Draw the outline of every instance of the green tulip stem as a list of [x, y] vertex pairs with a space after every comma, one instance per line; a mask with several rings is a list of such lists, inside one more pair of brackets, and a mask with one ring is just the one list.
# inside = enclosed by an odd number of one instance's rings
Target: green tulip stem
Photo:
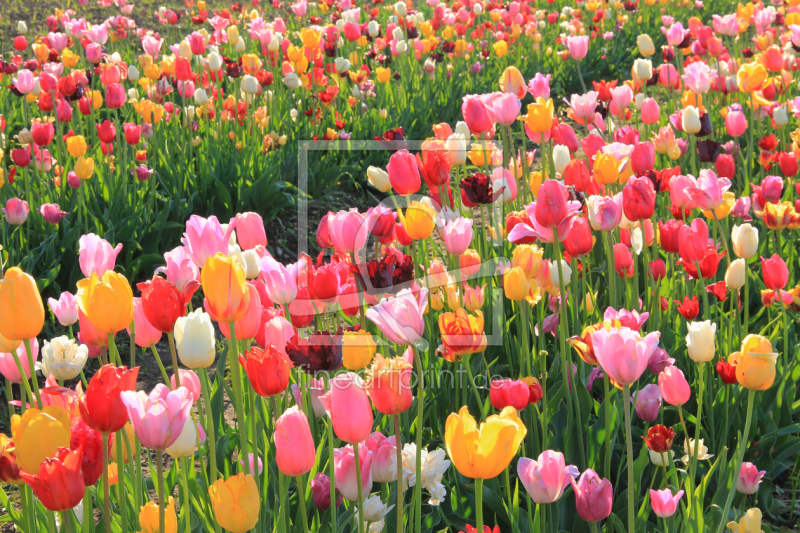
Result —
[[296, 480], [298, 492], [298, 496], [304, 533], [309, 533], [307, 514], [306, 508], [305, 497], [304, 484], [302, 476], [297, 476]]
[[359, 443], [352, 444], [354, 453], [356, 476], [358, 499], [358, 533], [364, 533], [364, 517], [365, 511], [363, 507], [363, 490], [361, 472], [361, 467], [359, 455]]
[[109, 459], [108, 455], [109, 441], [109, 433], [102, 433], [102, 471], [103, 493], [103, 502], [104, 504], [103, 517], [106, 533], [111, 533], [110, 495], [110, 488], [108, 470]]
[[397, 522], [396, 533], [403, 533], [404, 529], [404, 499], [402, 477], [403, 470], [402, 463], [402, 436], [399, 415], [393, 414], [395, 438], [397, 470], [396, 493], [396, 504]]
[[623, 387], [624, 398], [623, 400], [627, 442], [626, 440], [627, 450], [627, 469], [628, 485], [627, 489], [628, 503], [627, 507], [628, 521], [628, 532], [635, 532], [635, 519], [634, 500], [635, 496], [634, 483], [634, 470], [633, 449], [631, 425], [631, 404], [630, 385], [626, 383]]
[[175, 388], [181, 387], [179, 372], [178, 361], [176, 349], [175, 345], [174, 334], [171, 332], [167, 333], [168, 341], [172, 363], [173, 368], [172, 368], [175, 379]]
[[158, 449], [156, 455], [157, 462], [156, 464], [158, 489], [158, 505], [159, 527], [159, 533], [165, 533], [165, 509], [167, 497], [164, 484], [163, 465], [163, 450]]
[[482, 503], [483, 483], [483, 479], [479, 478], [475, 478], [475, 488], [476, 522], [476, 532], [483, 532], [483, 507]]
[[[742, 435], [742, 439], [739, 445], [739, 450], [735, 468], [733, 472], [736, 477], [740, 470], [746, 448], [747, 448], [752, 417], [755, 390], [751, 389], [748, 392], [748, 402], [745, 427]], [[735, 492], [737, 482], [733, 481], [730, 485], [729, 490], [724, 509], [721, 516], [719, 525], [717, 529], [717, 533], [722, 533], [728, 520], [727, 518]]]
[[[33, 352], [30, 339], [25, 339], [24, 342], [28, 360], [29, 370], [31, 374], [31, 378], [38, 408], [41, 409], [43, 408], [37, 377], [36, 376]], [[26, 382], [25, 373], [21, 371], [21, 381]]]

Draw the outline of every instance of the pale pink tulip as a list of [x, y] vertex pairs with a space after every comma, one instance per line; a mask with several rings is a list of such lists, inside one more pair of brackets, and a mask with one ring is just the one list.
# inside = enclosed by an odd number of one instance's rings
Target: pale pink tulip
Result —
[[294, 477], [306, 474], [314, 467], [316, 452], [307, 417], [296, 405], [287, 409], [275, 422], [274, 440], [276, 451], [276, 459], [279, 470], [285, 475]]
[[180, 387], [174, 391], [164, 384], [157, 384], [149, 395], [143, 392], [125, 391], [120, 394], [121, 399], [127, 410], [129, 418], [143, 446], [150, 449], [162, 450], [167, 448], [177, 440], [181, 433], [192, 408], [193, 402], [192, 395], [186, 387]]
[[555, 502], [562, 496], [564, 489], [569, 486], [571, 481], [578, 477], [579, 471], [577, 467], [573, 465], [566, 466], [564, 455], [560, 452], [546, 450], [535, 460], [523, 457], [519, 459], [517, 467], [519, 478], [528, 492], [532, 500], [538, 504], [543, 504]]
[[79, 241], [79, 263], [81, 270], [85, 277], [89, 278], [93, 274], [102, 277], [105, 272], [114, 270], [116, 259], [123, 247], [121, 243], [113, 248], [110, 243], [93, 233], [82, 235]]
[[352, 371], [338, 375], [330, 380], [330, 391], [320, 397], [320, 401], [331, 419], [335, 433], [340, 439], [351, 444], [363, 442], [371, 433], [373, 422], [373, 413], [368, 394], [365, 389], [363, 379]]
[[48, 298], [48, 306], [55, 315], [60, 324], [65, 327], [69, 326], [78, 321], [78, 310], [74, 295], [66, 291], [62, 292], [58, 300], [52, 298]]
[[637, 381], [647, 367], [649, 357], [658, 345], [661, 332], [653, 332], [642, 338], [638, 332], [623, 327], [597, 331], [592, 334], [592, 339], [595, 355], [603, 369], [612, 379], [621, 385], [630, 385]]

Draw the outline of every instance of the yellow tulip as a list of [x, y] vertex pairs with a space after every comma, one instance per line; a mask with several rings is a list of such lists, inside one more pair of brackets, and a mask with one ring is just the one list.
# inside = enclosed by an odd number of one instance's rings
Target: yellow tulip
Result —
[[504, 273], [503, 280], [504, 291], [507, 298], [514, 301], [521, 301], [527, 296], [530, 290], [530, 284], [522, 268], [516, 266], [509, 269]]
[[543, 183], [548, 177], [540, 171], [535, 172], [530, 172], [528, 181], [531, 192], [534, 196], [537, 196], [539, 189]]
[[33, 50], [35, 55], [38, 60], [42, 62], [46, 61], [49, 57], [49, 47], [43, 44], [37, 43], [32, 45]]
[[762, 533], [761, 525], [762, 519], [762, 513], [760, 509], [756, 508], [751, 508], [743, 515], [738, 523], [734, 521], [728, 522], [727, 526], [731, 531], [733, 533]]
[[81, 157], [86, 153], [87, 149], [87, 144], [84, 137], [81, 135], [74, 135], [66, 139], [67, 149], [71, 156], [76, 158]]
[[227, 323], [238, 321], [246, 315], [250, 300], [244, 269], [237, 262], [221, 253], [217, 253], [206, 260], [201, 272], [201, 281], [203, 292], [206, 298], [207, 310], [211, 317], [218, 322]]
[[22, 341], [36, 337], [41, 333], [44, 323], [44, 310], [42, 300], [34, 278], [17, 267], [11, 267], [5, 273], [4, 277], [0, 282], [0, 334], [9, 341]]
[[516, 246], [513, 251], [511, 263], [512, 267], [520, 267], [527, 278], [533, 277], [538, 271], [544, 251], [543, 249], [536, 245], [521, 244]]
[[609, 154], [597, 154], [593, 168], [593, 176], [597, 182], [606, 185], [615, 183], [619, 177], [619, 164], [613, 156]]
[[501, 58], [507, 55], [508, 51], [508, 45], [506, 41], [496, 41], [492, 46], [498, 58]]
[[300, 30], [301, 39], [303, 43], [304, 47], [311, 49], [318, 48], [322, 34], [322, 30], [320, 29], [316, 30], [310, 27], [305, 27]]
[[760, 335], [750, 334], [743, 339], [740, 352], [735, 352], [729, 356], [728, 362], [736, 367], [736, 378], [740, 385], [751, 390], [766, 390], [772, 386], [776, 374], [775, 365], [779, 354], [773, 352], [771, 343], [767, 338]]
[[390, 68], [377, 67], [376, 69], [377, 81], [380, 83], [386, 83], [390, 81], [392, 73]]
[[[728, 191], [723, 194], [723, 200], [720, 206], [715, 209], [716, 217], [721, 220], [727, 217], [731, 212], [736, 200], [735, 193]], [[714, 212], [707, 210], [703, 212], [704, 216], [710, 220], [714, 218]]]
[[510, 463], [527, 431], [513, 407], [505, 407], [499, 415], [492, 415], [478, 428], [476, 421], [469, 413], [465, 405], [457, 414], [453, 413], [449, 415], [446, 424], [445, 442], [447, 453], [456, 469], [463, 475], [470, 478], [490, 479], [499, 475]]
[[554, 107], [552, 99], [545, 100], [540, 97], [536, 97], [536, 103], [529, 103], [527, 109], [527, 114], [519, 117], [518, 120], [523, 121], [533, 132], [542, 134], [548, 131], [553, 127]]
[[[445, 297], [444, 292], [440, 287], [439, 289], [430, 292], [430, 307], [434, 309], [432, 310], [439, 311], [443, 310]], [[426, 309], [426, 313], [429, 311]]]
[[245, 72], [249, 74], [254, 74], [263, 64], [256, 54], [244, 54], [242, 57], [242, 66]]
[[74, 67], [78, 62], [80, 58], [77, 54], [73, 53], [69, 48], [62, 50], [61, 57], [62, 62], [66, 67], [70, 68]]
[[260, 499], [257, 486], [252, 475], [242, 473], [230, 477], [226, 480], [221, 479], [214, 482], [209, 489], [209, 493], [215, 518], [219, 525], [233, 533], [243, 533], [254, 527], [258, 519], [260, 507]]
[[[159, 533], [159, 507], [157, 503], [153, 502], [149, 502], [140, 509], [139, 518], [141, 533]], [[173, 496], [169, 498], [165, 511], [165, 533], [177, 533], [178, 529], [178, 525]]]
[[759, 63], [751, 64], [746, 63], [741, 65], [737, 73], [737, 82], [741, 92], [752, 93], [764, 89], [769, 83], [768, 74], [766, 69], [763, 64]]
[[74, 169], [76, 175], [82, 180], [90, 179], [94, 172], [94, 160], [90, 157], [80, 156], [77, 160]]
[[348, 331], [343, 334], [342, 341], [343, 365], [350, 370], [356, 371], [366, 367], [369, 365], [376, 351], [377, 346], [372, 335], [366, 331], [362, 330], [360, 331]]
[[495, 152], [496, 148], [493, 142], [482, 142], [478, 143], [472, 143], [470, 147], [471, 149], [467, 154], [472, 164], [476, 166], [483, 166], [487, 164], [491, 161], [492, 155]]
[[76, 299], [79, 308], [97, 329], [109, 335], [113, 335], [129, 326], [133, 319], [133, 296], [131, 288], [125, 276], [109, 270], [100, 279], [94, 272], [90, 278], [83, 279], [77, 282], [78, 291]]
[[230, 44], [234, 46], [237, 44], [240, 37], [239, 32], [237, 26], [233, 25], [228, 27], [226, 31], [227, 37]]
[[404, 228], [408, 236], [413, 240], [424, 239], [430, 236], [434, 228], [436, 215], [432, 207], [426, 203], [415, 201], [406, 209], [404, 220]]
[[13, 415], [10, 424], [17, 457], [17, 463], [20, 468], [28, 472], [38, 473], [40, 465], [46, 458], [55, 454], [59, 447], [69, 447], [71, 435], [70, 418], [59, 406], [47, 406], [42, 410], [30, 408], [22, 415]]

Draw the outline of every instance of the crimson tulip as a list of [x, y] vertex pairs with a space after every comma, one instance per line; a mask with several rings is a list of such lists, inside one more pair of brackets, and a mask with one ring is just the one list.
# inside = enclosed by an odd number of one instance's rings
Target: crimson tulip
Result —
[[112, 363], [101, 367], [99, 371], [90, 380], [86, 393], [83, 398], [79, 400], [80, 417], [92, 428], [103, 433], [113, 433], [122, 429], [128, 420], [127, 410], [120, 397], [121, 392], [135, 390], [139, 367], [131, 369], [124, 367], [115, 367]]
[[795, 176], [798, 172], [798, 160], [796, 154], [793, 152], [782, 152], [778, 159], [780, 168], [782, 173], [787, 177], [791, 177]]
[[[70, 446], [72, 450], [82, 449], [82, 464], [81, 468], [84, 486], [93, 486], [99, 480], [102, 475], [103, 470], [102, 455], [102, 434], [89, 426], [83, 419], [78, 418], [72, 423]], [[107, 445], [110, 453], [111, 445], [111, 439], [108, 439]]]
[[715, 163], [715, 168], [717, 175], [721, 178], [733, 179], [736, 171], [734, 157], [727, 154], [720, 154]]
[[142, 294], [142, 304], [144, 313], [148, 320], [155, 328], [164, 333], [172, 333], [177, 319], [186, 314], [186, 308], [193, 295], [201, 285], [197, 280], [189, 280], [180, 292], [174, 284], [155, 274], [151, 280], [137, 285]]
[[618, 243], [614, 245], [614, 258], [615, 268], [619, 276], [626, 279], [633, 277], [634, 273], [634, 268], [632, 254], [626, 245], [622, 243]]
[[680, 233], [681, 228], [685, 225], [683, 221], [673, 219], [666, 222], [666, 223], [659, 220], [658, 224], [661, 247], [668, 253], [679, 253]]
[[113, 143], [116, 136], [116, 132], [114, 124], [109, 120], [105, 120], [104, 122], [96, 126], [97, 128], [98, 136], [101, 142], [106, 144]]
[[259, 396], [270, 397], [284, 392], [289, 383], [290, 367], [283, 355], [273, 345], [268, 345], [265, 350], [254, 346], [243, 355], [238, 358], [247, 375], [254, 390]]
[[787, 284], [789, 275], [788, 267], [782, 258], [778, 254], [774, 254], [768, 260], [761, 256], [762, 272], [765, 286], [772, 291], [783, 289]]
[[594, 244], [594, 238], [592, 234], [591, 228], [585, 216], [574, 218], [572, 228], [564, 242], [565, 249], [570, 256], [576, 258], [590, 253]]
[[704, 220], [698, 218], [692, 221], [691, 225], [681, 227], [679, 234], [679, 251], [682, 261], [689, 264], [694, 265], [699, 262], [705, 257], [708, 245], [708, 227]]
[[[691, 279], [698, 279], [701, 274], [703, 279], [709, 279], [715, 277], [720, 262], [727, 252], [718, 253], [714, 246], [709, 245], [706, 249], [706, 253], [698, 263], [690, 263], [680, 260], [685, 271], [689, 274]], [[699, 276], [698, 274], [697, 264], [699, 264], [700, 269]]]
[[665, 453], [669, 452], [672, 446], [675, 434], [672, 429], [663, 425], [656, 425], [648, 429], [648, 436], [643, 438], [647, 444], [650, 450], [656, 453]]
[[501, 410], [508, 406], [510, 406], [519, 411], [523, 410], [529, 404], [530, 392], [528, 384], [521, 380], [499, 379], [491, 381], [490, 394], [490, 401], [495, 409]]
[[729, 385], [737, 383], [736, 372], [736, 365], [732, 365], [722, 359], [717, 362], [716, 366], [716, 370], [724, 384]]
[[47, 146], [52, 142], [55, 132], [54, 127], [52, 123], [33, 122], [31, 129], [31, 134], [33, 142], [38, 146]]
[[59, 448], [54, 456], [46, 458], [41, 464], [38, 474], [32, 474], [25, 471], [19, 472], [22, 478], [33, 490], [34, 494], [46, 509], [58, 512], [70, 510], [81, 502], [85, 492], [84, 478], [82, 474], [82, 460], [83, 452], [81, 448], [73, 451], [67, 448]]
[[623, 212], [628, 219], [633, 222], [650, 218], [654, 214], [656, 193], [650, 180], [646, 177], [631, 177], [623, 189]]
[[677, 304], [677, 310], [686, 320], [691, 321], [697, 317], [699, 313], [699, 302], [696, 295], [693, 295], [691, 299], [687, 296], [684, 297], [683, 302], [677, 300], [673, 301]]

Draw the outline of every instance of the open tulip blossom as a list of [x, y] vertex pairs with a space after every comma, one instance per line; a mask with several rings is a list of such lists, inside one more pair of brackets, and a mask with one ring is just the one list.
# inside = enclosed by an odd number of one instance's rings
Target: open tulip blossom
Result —
[[760, 533], [797, 523], [793, 495], [800, 470], [800, 361], [800, 185], [797, 181], [800, 146], [800, 6], [796, 0], [743, 3], [675, 0], [610, 2], [554, 0], [298, 1], [165, 0], [156, 9], [121, 0], [58, 2], [28, 2], [0, 21], [7, 44], [0, 57], [0, 361], [8, 414], [0, 442], [1, 520], [21, 533], [336, 532], [366, 533], [487, 532]]

